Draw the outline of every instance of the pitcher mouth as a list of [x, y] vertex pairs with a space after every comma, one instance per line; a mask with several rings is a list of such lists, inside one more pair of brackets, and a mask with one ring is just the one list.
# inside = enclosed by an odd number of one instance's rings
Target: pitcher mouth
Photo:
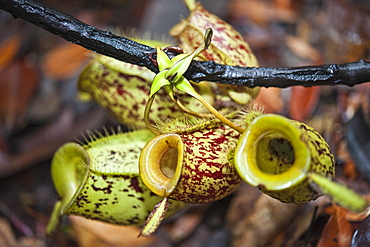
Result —
[[239, 140], [236, 148], [235, 157], [235, 162], [237, 171], [244, 181], [254, 186], [273, 191], [286, 189], [295, 185], [306, 179], [308, 170], [309, 170], [311, 161], [311, 155], [309, 147], [301, 137], [300, 129], [290, 120], [282, 116], [271, 114], [267, 114], [256, 118], [248, 127]]
[[167, 197], [175, 190], [181, 176], [181, 171], [183, 164], [183, 152], [184, 146], [181, 137], [176, 134], [164, 134], [153, 138], [147, 143], [140, 154], [139, 167], [141, 179], [148, 188], [154, 193], [160, 196]]

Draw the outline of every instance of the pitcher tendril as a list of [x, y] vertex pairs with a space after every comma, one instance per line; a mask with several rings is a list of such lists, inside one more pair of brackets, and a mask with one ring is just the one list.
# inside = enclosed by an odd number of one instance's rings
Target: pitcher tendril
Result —
[[175, 99], [173, 91], [174, 87], [190, 95], [196, 99], [212, 114], [221, 121], [232, 128], [241, 133], [243, 133], [244, 129], [236, 125], [220, 113], [199, 94], [194, 89], [190, 82], [184, 77], [184, 73], [186, 72], [194, 58], [198, 56], [203, 50], [207, 49], [211, 42], [213, 32], [211, 28], [208, 28], [205, 33], [204, 41], [194, 52], [187, 54], [180, 54], [171, 59], [163, 51], [159, 46], [156, 46], [158, 67], [160, 72], [154, 77], [150, 92], [149, 99], [146, 106], [144, 116], [146, 126], [155, 134], [159, 134], [158, 130], [151, 126], [149, 118], [150, 109], [155, 97], [155, 94], [163, 87], [169, 96], [179, 108], [184, 110], [184, 112], [202, 117], [207, 116], [198, 114], [188, 109], [180, 103], [179, 99]]

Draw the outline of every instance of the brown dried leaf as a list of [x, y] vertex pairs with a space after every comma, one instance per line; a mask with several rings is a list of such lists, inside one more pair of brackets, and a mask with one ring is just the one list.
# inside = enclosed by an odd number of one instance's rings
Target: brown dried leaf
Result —
[[17, 247], [46, 247], [46, 245], [45, 240], [32, 237], [21, 237], [18, 242]]
[[290, 35], [286, 35], [285, 38], [285, 43], [288, 47], [294, 54], [295, 55], [300, 58], [303, 59], [315, 62], [315, 63], [320, 61], [321, 60], [321, 56], [318, 50], [311, 46], [308, 42], [301, 38]]
[[256, 201], [253, 208], [247, 216], [240, 219], [240, 220], [232, 230], [233, 240], [233, 246], [246, 246], [251, 247], [266, 246], [275, 237], [281, 232], [284, 231], [295, 215], [299, 206], [295, 204], [283, 203], [264, 194], [261, 194]]
[[209, 207], [205, 205], [206, 206], [196, 206], [193, 208], [187, 213], [183, 215], [177, 220], [176, 220], [172, 226], [169, 234], [172, 241], [172, 242], [177, 243], [183, 240], [191, 235], [196, 229], [204, 218], [205, 214], [205, 210]]
[[[370, 215], [370, 208], [367, 208], [364, 212], [358, 213], [352, 212], [350, 211], [346, 211], [345, 215], [345, 219], [350, 222], [360, 222], [362, 221]], [[370, 200], [370, 195], [365, 196], [365, 197], [369, 202]]]
[[267, 113], [278, 113], [282, 111], [284, 107], [284, 103], [281, 97], [281, 89], [279, 88], [261, 88], [259, 94], [255, 100], [255, 104], [256, 103], [264, 107], [264, 112]]
[[[301, 206], [296, 216], [289, 225], [285, 232], [286, 233], [285, 238], [285, 246], [295, 246], [298, 242], [302, 243], [302, 238], [308, 231], [312, 231], [311, 226], [312, 228], [315, 221], [316, 221], [318, 216], [322, 214], [326, 205], [330, 204], [330, 200], [327, 196], [323, 196], [313, 201], [306, 204], [302, 207]], [[310, 233], [308, 236], [312, 238], [314, 234]]]
[[345, 247], [350, 246], [350, 242], [354, 231], [350, 223], [345, 219], [346, 212], [347, 211], [343, 208], [334, 205], [328, 208], [331, 212], [331, 216], [329, 220], [323, 230], [322, 235], [316, 247], [325, 247], [329, 246], [336, 247]]
[[370, 95], [370, 84], [368, 83], [364, 83], [366, 84], [359, 85], [349, 91], [339, 91], [338, 99], [338, 103], [343, 107], [343, 114], [349, 119], [353, 118], [356, 111], [361, 107], [367, 107], [368, 99]]
[[233, 15], [239, 18], [247, 18], [258, 24], [265, 24], [268, 22], [278, 21], [289, 22], [295, 22], [296, 18], [295, 6], [293, 5], [293, 1], [268, 1], [250, 0], [246, 1], [242, 0], [233, 0], [231, 6], [231, 11]]
[[359, 174], [356, 165], [353, 160], [348, 151], [348, 149], [346, 143], [347, 142], [342, 142], [338, 144], [337, 149], [337, 153], [336, 155], [337, 159], [342, 160], [344, 164], [342, 173], [345, 177], [347, 179], [350, 181], [351, 181], [355, 180], [358, 176]]
[[[360, 222], [364, 220], [370, 215], [370, 207], [368, 207], [362, 212], [356, 212], [350, 211], [344, 208], [340, 207], [341, 209], [341, 213], [345, 220], [349, 222]], [[333, 211], [336, 210], [336, 207], [332, 206], [331, 207], [327, 207], [325, 210], [326, 213], [332, 215], [336, 212]], [[370, 200], [370, 194], [366, 194], [368, 195], [361, 195], [369, 202]]]
[[227, 218], [227, 222], [230, 229], [233, 229], [239, 221], [247, 215], [251, 211], [254, 206], [255, 202], [262, 192], [254, 187], [245, 183], [244, 183], [236, 190], [238, 191], [234, 192], [234, 196], [229, 206], [226, 218]]
[[64, 43], [61, 45], [57, 46], [46, 54], [44, 58], [43, 65], [44, 72], [49, 76], [54, 79], [59, 80], [64, 80], [69, 78], [76, 74], [82, 66], [88, 57], [89, 51], [82, 47], [74, 44], [68, 43]]
[[133, 246], [137, 247], [144, 246], [154, 241], [156, 239], [153, 237], [138, 237], [140, 230], [139, 228], [131, 226], [124, 226], [114, 225], [97, 221], [90, 220], [82, 217], [76, 216], [69, 216], [74, 230], [75, 237], [80, 247], [92, 247], [90, 246], [99, 247], [116, 247]]
[[39, 84], [39, 76], [36, 72], [34, 68], [27, 66], [24, 61], [20, 60], [5, 68], [5, 69], [0, 72], [0, 92], [2, 93], [2, 97], [0, 97], [0, 121], [4, 123], [4, 124], [7, 129], [11, 129], [15, 125], [16, 121], [21, 119], [23, 114], [27, 108], [37, 89]]
[[308, 88], [300, 86], [296, 86], [291, 88], [291, 96], [289, 106], [289, 116], [294, 119], [300, 121], [302, 121], [308, 118], [312, 113], [318, 101], [320, 91], [320, 87], [310, 87]]
[[19, 34], [14, 34], [1, 42], [0, 45], [0, 71], [6, 67], [14, 58], [20, 47], [21, 43], [21, 35]]
[[8, 221], [4, 218], [0, 218], [0, 246], [7, 247], [11, 247], [16, 246], [16, 241], [15, 236]]

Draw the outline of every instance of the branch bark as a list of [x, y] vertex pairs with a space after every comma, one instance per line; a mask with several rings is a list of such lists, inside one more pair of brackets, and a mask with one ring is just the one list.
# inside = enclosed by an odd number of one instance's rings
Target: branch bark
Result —
[[[344, 85], [351, 86], [370, 81], [370, 63], [362, 60], [361, 61], [339, 65], [335, 64], [305, 67], [285, 68], [270, 68], [266, 67], [254, 68], [249, 68], [234, 66], [221, 65], [212, 61], [202, 62], [194, 60], [185, 75], [188, 79], [198, 82], [203, 80], [212, 81], [217, 83], [241, 85], [252, 87], [258, 86], [263, 87], [277, 87], [282, 88], [299, 85], [307, 87], [313, 86], [330, 85]], [[71, 16], [56, 10], [28, 0], [0, 0], [0, 8], [17, 17], [21, 18], [35, 25], [61, 37], [68, 41], [82, 46], [92, 51], [115, 58], [122, 61], [133, 64], [146, 67], [154, 72], [158, 72], [157, 67], [153, 65], [149, 58], [149, 54], [156, 50], [132, 40], [113, 34], [109, 31], [103, 31], [80, 21]]]

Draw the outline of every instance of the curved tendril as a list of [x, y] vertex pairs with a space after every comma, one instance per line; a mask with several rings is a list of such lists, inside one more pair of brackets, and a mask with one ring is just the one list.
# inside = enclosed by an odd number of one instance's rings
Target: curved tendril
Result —
[[174, 99], [174, 101], [179, 108], [184, 112], [188, 114], [196, 117], [205, 118], [214, 118], [214, 115], [212, 114], [204, 114], [195, 112], [190, 109], [185, 107], [178, 98], [176, 99]]
[[217, 118], [222, 122], [230, 127], [234, 129], [240, 133], [242, 133], [246, 130], [239, 126], [238, 126], [231, 121], [223, 115], [218, 111], [204, 99], [201, 95], [197, 94], [197, 97], [193, 96], [194, 97], [204, 105], [207, 109], [209, 111]]
[[178, 89], [184, 92], [185, 92], [195, 98], [206, 107], [209, 112], [210, 112], [217, 118], [225, 124], [229, 126], [234, 129], [240, 133], [244, 133], [244, 129], [239, 126], [236, 125], [224, 116], [218, 111], [210, 104], [197, 92], [195, 90], [189, 81], [184, 77], [183, 76], [175, 86]]
[[147, 127], [153, 134], [158, 135], [161, 133], [155, 128], [151, 125], [149, 117], [150, 110], [153, 102], [155, 98], [155, 94], [153, 94], [149, 99], [146, 105], [144, 113], [144, 118], [145, 124]]
[[187, 108], [180, 102], [179, 97], [175, 96], [173, 91], [173, 87], [169, 86], [164, 86], [164, 90], [165, 89], [167, 94], [171, 99], [180, 109], [181, 110], [185, 113], [192, 115], [196, 117], [207, 118], [213, 118], [213, 115], [211, 114], [205, 114], [197, 113], [193, 111], [188, 108]]

